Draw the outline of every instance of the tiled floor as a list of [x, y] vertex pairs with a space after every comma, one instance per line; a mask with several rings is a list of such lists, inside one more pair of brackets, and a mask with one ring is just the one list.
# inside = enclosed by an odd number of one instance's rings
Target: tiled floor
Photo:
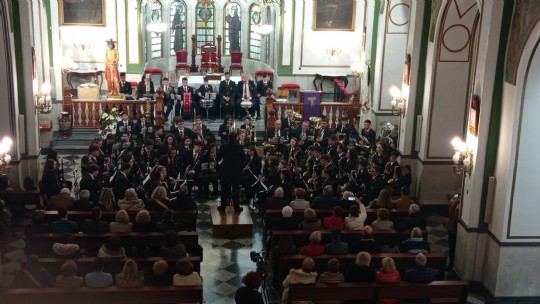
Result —
[[[212, 237], [212, 227], [209, 206], [219, 201], [211, 201], [199, 204], [199, 214], [197, 222], [197, 231], [199, 235], [199, 242], [203, 249], [203, 261], [201, 265], [201, 274], [203, 278], [204, 296], [206, 303], [235, 303], [234, 296], [236, 289], [241, 286], [241, 279], [244, 273], [256, 269], [256, 264], [250, 260], [250, 251], [263, 251], [262, 238], [262, 225], [260, 216], [252, 213], [254, 225], [252, 238], [236, 239], [220, 239]], [[10, 242], [2, 248], [0, 280], [3, 288], [9, 287], [13, 279], [14, 274], [20, 269], [20, 262], [23, 258], [25, 243], [23, 239], [22, 225], [28, 222], [30, 218], [26, 217], [21, 221], [17, 222], [10, 236]], [[433, 252], [447, 252], [448, 244], [446, 231], [442, 226], [446, 218], [436, 215], [431, 215], [428, 219], [428, 229], [429, 235], [428, 239]], [[471, 293], [467, 303], [483, 303], [482, 297]], [[78, 166], [80, 157], [76, 157], [75, 164], [64, 162], [66, 172]], [[270, 290], [271, 303], [276, 303], [276, 294], [274, 290]]]

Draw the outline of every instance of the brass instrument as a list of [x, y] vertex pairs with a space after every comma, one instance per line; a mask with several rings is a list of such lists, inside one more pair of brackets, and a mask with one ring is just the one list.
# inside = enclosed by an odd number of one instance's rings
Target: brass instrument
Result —
[[[151, 109], [150, 98], [146, 98], [146, 111], [145, 115], [147, 119], [151, 119]], [[148, 90], [147, 92], [149, 92]]]
[[295, 129], [299, 127], [302, 122], [303, 118], [302, 114], [299, 113], [299, 112], [293, 111], [295, 112], [292, 112], [289, 118], [290, 118], [291, 122], [291, 128], [295, 128]]
[[[321, 129], [320, 124], [321, 118], [319, 117], [310, 117], [310, 119], [308, 119], [312, 122], [311, 129], [311, 130], [313, 134], [317, 134], [320, 129]], [[313, 144], [316, 146], [320, 146], [320, 142], [319, 138], [317, 138], [315, 143]]]
[[346, 140], [346, 133], [337, 133], [337, 138], [339, 143], [341, 144], [345, 144]]

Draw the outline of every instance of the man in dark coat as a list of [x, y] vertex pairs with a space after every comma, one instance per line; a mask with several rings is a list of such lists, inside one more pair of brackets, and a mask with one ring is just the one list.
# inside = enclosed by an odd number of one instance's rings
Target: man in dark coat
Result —
[[224, 212], [232, 189], [232, 199], [235, 212], [241, 212], [242, 210], [239, 204], [239, 195], [242, 172], [244, 161], [244, 154], [243, 147], [236, 142], [236, 134], [232, 132], [229, 136], [229, 142], [221, 146], [219, 158], [222, 162], [221, 169], [221, 204], [218, 208], [219, 212]]
[[111, 182], [111, 187], [113, 190], [115, 196], [115, 200], [117, 201], [124, 198], [125, 191], [130, 187], [127, 175], [131, 169], [131, 165], [128, 163], [123, 163], [121, 167], [120, 171], [118, 171], [114, 177]]
[[99, 207], [94, 207], [91, 211], [92, 218], [91, 219], [87, 219], [82, 222], [80, 228], [82, 232], [87, 233], [104, 233], [109, 232], [109, 227], [108, 223], [101, 220], [101, 211]]

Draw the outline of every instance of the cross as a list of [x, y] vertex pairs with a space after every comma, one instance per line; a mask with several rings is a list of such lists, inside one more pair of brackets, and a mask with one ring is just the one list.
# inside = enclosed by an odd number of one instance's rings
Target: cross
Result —
[[308, 99], [310, 102], [310, 106], [313, 107], [314, 107], [314, 102], [316, 99], [316, 97], [308, 97]]

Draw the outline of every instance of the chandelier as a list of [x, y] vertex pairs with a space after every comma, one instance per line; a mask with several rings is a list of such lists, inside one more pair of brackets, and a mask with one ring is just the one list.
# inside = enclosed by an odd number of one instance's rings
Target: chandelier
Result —
[[9, 150], [10, 150], [13, 143], [12, 139], [6, 136], [7, 137], [4, 137], [0, 143], [0, 175], [4, 176], [8, 174], [9, 174], [10, 167], [10, 163], [12, 158], [10, 154], [8, 154]]

